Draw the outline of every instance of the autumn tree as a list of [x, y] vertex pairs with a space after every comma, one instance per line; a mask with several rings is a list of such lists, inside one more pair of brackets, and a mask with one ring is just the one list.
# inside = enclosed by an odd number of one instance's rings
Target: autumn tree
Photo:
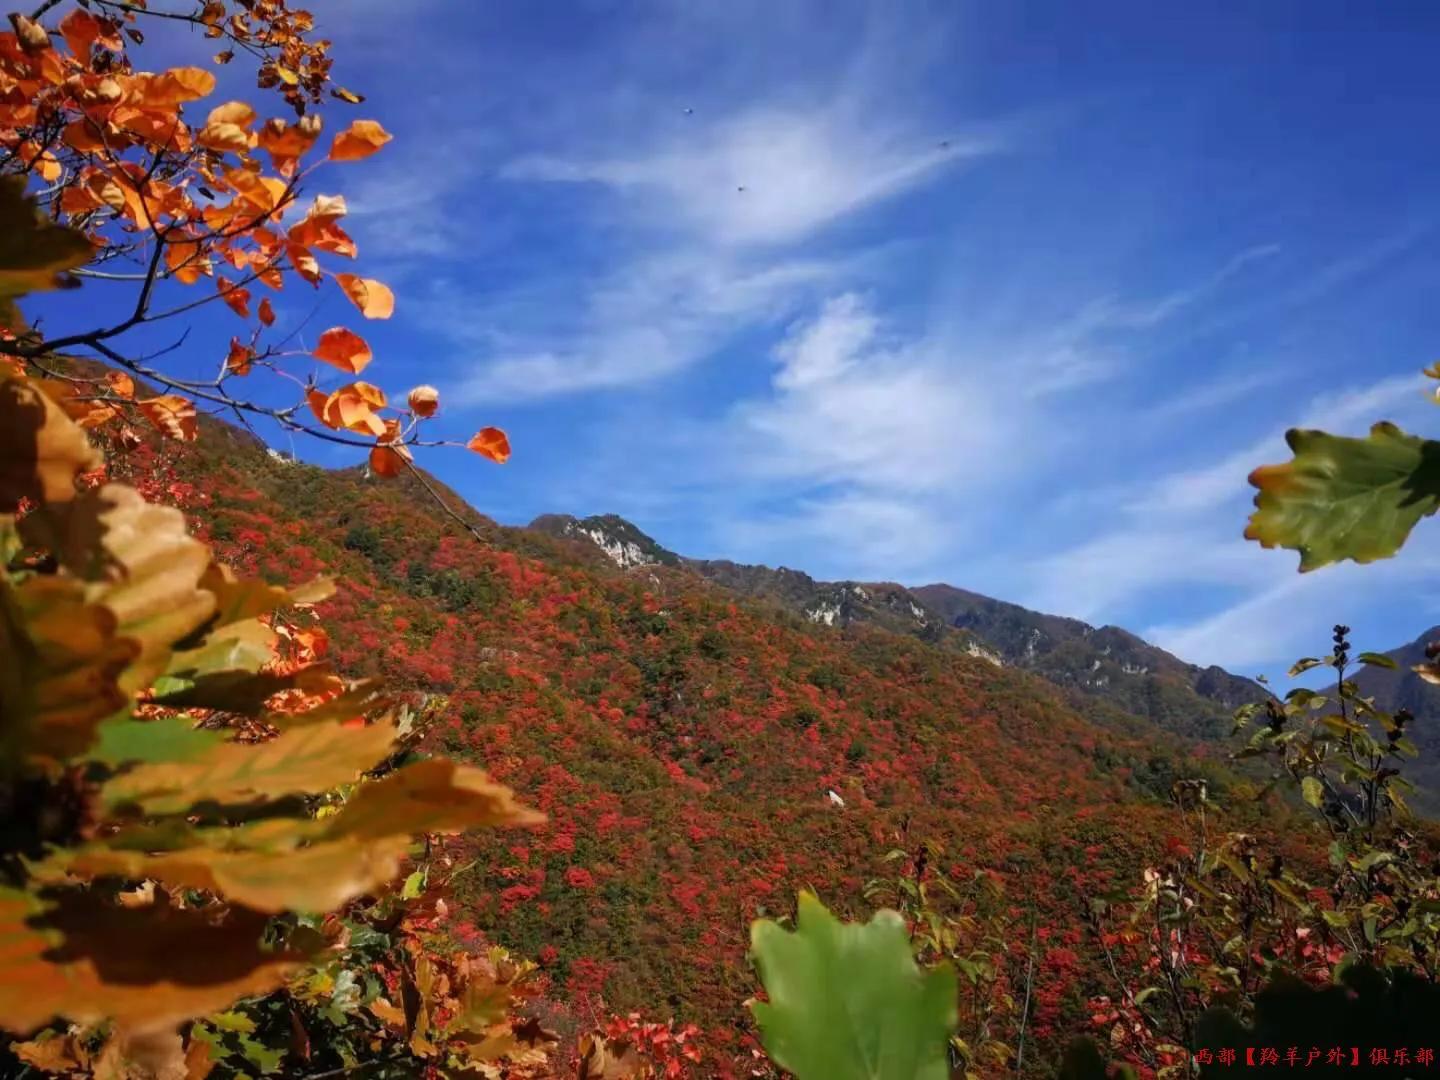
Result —
[[[329, 42], [316, 36], [314, 17], [279, 0], [199, 0], [169, 4], [107, 0], [48, 1], [30, 15], [11, 13], [12, 31], [0, 34], [0, 180], [33, 194], [48, 222], [71, 231], [38, 230], [12, 199], [0, 229], [17, 277], [0, 288], [0, 353], [60, 383], [47, 391], [87, 429], [110, 424], [121, 441], [135, 438], [128, 422], [149, 423], [171, 438], [194, 439], [197, 407], [247, 422], [262, 416], [286, 430], [366, 449], [373, 474], [393, 477], [410, 466], [412, 447], [444, 444], [423, 435], [422, 424], [436, 413], [440, 399], [434, 387], [417, 386], [395, 402], [375, 383], [355, 379], [327, 388], [316, 370], [360, 376], [372, 362], [372, 348], [351, 325], [327, 328], [305, 349], [279, 326], [270, 294], [285, 289], [339, 288], [362, 320], [390, 318], [395, 297], [384, 283], [343, 268], [358, 250], [343, 226], [344, 196], [306, 190], [327, 166], [362, 161], [392, 140], [375, 120], [343, 120], [328, 131], [319, 106], [350, 107], [363, 99], [332, 80]], [[214, 376], [181, 375], [175, 359], [195, 360], [185, 335], [197, 310], [219, 304], [233, 313], [238, 330], [211, 360]], [[148, 35], [178, 29], [196, 32], [217, 50], [203, 64], [148, 73], [137, 56]], [[53, 304], [30, 326], [12, 302], [21, 286], [39, 281], [103, 290], [103, 302]], [[214, 67], [254, 63], [262, 104], [211, 100], [217, 83]], [[510, 453], [503, 431], [486, 427], [466, 445], [501, 463]], [[114, 366], [107, 379], [76, 376], [60, 357], [92, 357]], [[137, 398], [133, 376], [163, 392]], [[168, 329], [172, 338], [158, 348], [141, 346]], [[261, 116], [267, 102], [285, 115]]]

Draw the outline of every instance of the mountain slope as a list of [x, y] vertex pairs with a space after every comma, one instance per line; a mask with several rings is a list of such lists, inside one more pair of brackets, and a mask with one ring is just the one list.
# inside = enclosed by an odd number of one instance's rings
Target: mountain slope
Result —
[[1420, 751], [1417, 760], [1404, 762], [1404, 774], [1422, 788], [1413, 801], [1416, 807], [1433, 815], [1440, 814], [1440, 687], [1426, 681], [1411, 669], [1427, 661], [1426, 646], [1440, 639], [1440, 625], [1429, 629], [1410, 642], [1385, 653], [1398, 664], [1395, 670], [1372, 666], [1361, 667], [1352, 677], [1361, 693], [1374, 698], [1377, 708], [1390, 713], [1407, 708], [1416, 719], [1406, 732]]
[[1088, 897], [1130, 884], [1179, 826], [1165, 799], [1176, 776], [1202, 772], [1223, 793], [1228, 772], [1149, 729], [1139, 738], [1089, 722], [1052, 685], [1033, 675], [857, 621], [843, 633], [715, 586], [684, 565], [645, 564], [644, 573], [620, 570], [588, 548], [532, 530], [500, 527], [441, 490], [450, 506], [479, 532], [479, 541], [437, 510], [414, 481], [369, 481], [359, 468], [333, 472], [271, 456], [253, 440], [223, 425], [204, 423], [201, 441], [132, 466], [180, 501], [237, 569], [288, 582], [327, 572], [340, 580], [339, 594], [321, 607], [333, 661], [350, 675], [377, 674], [424, 706], [431, 743], [487, 767], [550, 817], [547, 826], [529, 835], [476, 835], [452, 846], [465, 872], [456, 887], [455, 930], [475, 927], [541, 961], [558, 994], [587, 1007], [677, 1016], [707, 1025], [709, 1040], [743, 1055], [744, 1001], [756, 988], [746, 957], [748, 920], [790, 908], [797, 888], [813, 885], [837, 910], [857, 915], [869, 910], [861, 892], [889, 847], [935, 838], [957, 877], [985, 869], [1006, 885], [1015, 918], [1033, 908], [1038, 921], [1031, 1028], [1037, 1068], [1050, 1067], [1066, 1035], [1087, 1024], [1086, 998], [1104, 984], [1103, 960], [1081, 927]]
[[820, 582], [799, 571], [718, 560], [687, 559], [668, 550], [631, 523], [613, 514], [582, 519], [548, 514], [531, 523], [532, 529], [594, 545], [621, 568], [655, 565], [682, 566], [729, 590], [771, 601], [818, 624], [841, 628], [864, 624], [918, 637], [922, 641], [1032, 671], [1081, 696], [1076, 705], [1092, 714], [1091, 701], [1105, 702], [1187, 738], [1214, 739], [1228, 734], [1232, 712], [1240, 704], [1265, 698], [1261, 686], [1217, 667], [1199, 668], [1117, 627], [1095, 628], [1077, 620], [1048, 615], [945, 584], [908, 588], [894, 583]]
[[1260, 685], [1214, 666], [1204, 668], [1190, 664], [1120, 628], [1111, 626], [1096, 628], [1079, 620], [1045, 614], [948, 585], [937, 584], [918, 587], [911, 591], [953, 626], [970, 630], [995, 647], [1007, 663], [1032, 670], [1058, 684], [1107, 699], [1128, 712], [1151, 719], [1168, 730], [1193, 737], [1214, 738], [1228, 732], [1231, 713], [1241, 704], [1265, 699], [1266, 693]]

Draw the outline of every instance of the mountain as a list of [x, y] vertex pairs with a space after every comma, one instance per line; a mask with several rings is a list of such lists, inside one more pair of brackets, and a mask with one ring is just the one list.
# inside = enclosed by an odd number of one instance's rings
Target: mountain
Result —
[[727, 589], [775, 603], [815, 623], [841, 629], [862, 623], [913, 636], [932, 645], [955, 649], [996, 663], [1026, 668], [1089, 701], [1102, 701], [1188, 738], [1213, 739], [1227, 735], [1234, 708], [1267, 696], [1258, 684], [1216, 667], [1202, 668], [1186, 662], [1118, 627], [1096, 628], [1077, 620], [1037, 612], [946, 584], [908, 588], [894, 583], [820, 582], [799, 571], [718, 560], [687, 559], [669, 550], [617, 514], [580, 519], [548, 514], [532, 522], [530, 528], [597, 547], [620, 568], [655, 565], [682, 566]]
[[1414, 666], [1427, 662], [1426, 646], [1440, 639], [1440, 625], [1423, 632], [1413, 641], [1385, 653], [1398, 665], [1392, 670], [1377, 666], [1363, 666], [1352, 677], [1362, 695], [1373, 698], [1378, 709], [1392, 714], [1400, 709], [1408, 709], [1416, 720], [1406, 732], [1421, 752], [1417, 760], [1404, 762], [1403, 771], [1421, 789], [1412, 801], [1417, 808], [1434, 815], [1440, 815], [1440, 687], [1426, 681], [1413, 671]]
[[[746, 958], [750, 919], [791, 910], [797, 889], [814, 886], [834, 909], [852, 917], [869, 913], [865, 881], [892, 872], [884, 852], [936, 840], [942, 866], [962, 881], [982, 871], [1005, 888], [1009, 913], [1036, 931], [1015, 930], [1017, 974], [1034, 955], [1026, 1067], [1052, 1074], [1066, 1038], [1089, 1025], [1088, 997], [1108, 992], [1104, 953], [1082, 927], [1090, 898], [1133, 885], [1183, 827], [1167, 798], [1177, 776], [1205, 776], [1218, 801], [1234, 781], [1219, 747], [1197, 747], [1144, 723], [1100, 723], [1076, 707], [1074, 696], [1033, 673], [943, 645], [969, 638], [917, 601], [936, 646], [922, 639], [905, 589], [844, 583], [843, 596], [803, 575], [673, 559], [607, 518], [601, 541], [554, 518], [531, 530], [498, 526], [431, 479], [449, 514], [412, 478], [378, 481], [357, 467], [333, 472], [269, 453], [251, 437], [205, 417], [198, 443], [143, 446], [122, 464], [127, 479], [180, 504], [222, 557], [242, 573], [290, 583], [329, 573], [340, 587], [318, 610], [333, 665], [350, 676], [378, 675], [413, 704], [429, 746], [483, 766], [549, 817], [535, 832], [479, 833], [447, 842], [461, 875], [452, 883], [451, 930], [462, 938], [473, 929], [540, 961], [553, 1000], [577, 1003], [571, 1016], [633, 1011], [702, 1024], [706, 1045], [745, 1062], [754, 974]], [[1238, 799], [1230, 821], [1252, 832], [1269, 830], [1251, 803]], [[753, 597], [716, 584], [745, 579]], [[571, 1043], [577, 1031], [548, 1016]]]
[[909, 590], [895, 583], [821, 582], [798, 570], [683, 557], [667, 549], [624, 518], [611, 514], [578, 519], [567, 515], [549, 514], [532, 520], [528, 528], [597, 548], [614, 564], [623, 569], [650, 566], [682, 567], [728, 590], [774, 604], [818, 625], [842, 629], [859, 623], [913, 636], [927, 643], [955, 650], [999, 664], [1002, 659], [976, 635], [952, 626], [920, 602]]
[[943, 583], [914, 588], [911, 592], [953, 626], [971, 631], [994, 647], [1006, 663], [1037, 672], [1053, 682], [1110, 701], [1130, 713], [1149, 718], [1169, 730], [1197, 738], [1216, 738], [1228, 732], [1231, 715], [1238, 706], [1269, 696], [1258, 683], [1230, 673], [1217, 666], [1201, 667], [1187, 662], [1119, 627], [1107, 626], [1097, 628], [1079, 620], [1041, 613]]

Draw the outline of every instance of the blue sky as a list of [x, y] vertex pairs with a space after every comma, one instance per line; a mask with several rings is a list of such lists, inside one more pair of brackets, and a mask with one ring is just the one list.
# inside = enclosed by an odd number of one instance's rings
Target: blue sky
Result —
[[[502, 469], [460, 452], [431, 452], [423, 463], [489, 516], [519, 524], [542, 512], [618, 512], [682, 554], [789, 565], [819, 576], [947, 582], [1041, 609], [1131, 628], [1187, 658], [1253, 674], [1322, 647], [1341, 618], [1371, 647], [1392, 647], [1440, 620], [1439, 526], [1423, 527], [1399, 560], [1298, 576], [1295, 557], [1243, 542], [1250, 467], [1286, 457], [1280, 433], [1298, 423], [1358, 434], [1382, 416], [1426, 432], [1440, 427], [1418, 372], [1440, 349], [1437, 225], [1440, 9], [1420, 2], [988, 3], [699, 0], [559, 3], [327, 0], [313, 5], [336, 44], [337, 73], [396, 137], [376, 159], [319, 175], [316, 190], [346, 194], [363, 269], [396, 287], [396, 318], [363, 326], [378, 358], [371, 372], [393, 393], [423, 381], [442, 388], [442, 427], [457, 438], [491, 422], [509, 430], [516, 456]], [[283, 294], [283, 321], [352, 322], [347, 305]], [[343, 451], [296, 446], [317, 462], [347, 464]]]

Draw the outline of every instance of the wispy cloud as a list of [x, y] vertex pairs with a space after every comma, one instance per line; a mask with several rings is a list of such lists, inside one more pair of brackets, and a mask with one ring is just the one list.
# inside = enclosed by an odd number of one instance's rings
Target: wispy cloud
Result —
[[632, 157], [588, 160], [544, 155], [524, 157], [505, 166], [500, 175], [515, 180], [603, 184], [640, 205], [649, 224], [658, 220], [692, 230], [714, 247], [792, 242], [869, 205], [895, 196], [932, 178], [948, 167], [995, 153], [1002, 147], [996, 138], [947, 138], [901, 125], [894, 119], [860, 115], [853, 108], [830, 106], [805, 111], [756, 108], [717, 122], [698, 118], [690, 129]]
[[[1313, 627], [1306, 614], [1333, 610], [1353, 580], [1350, 569], [1301, 576], [1294, 573], [1294, 553], [1267, 552], [1240, 536], [1252, 491], [1245, 478], [1256, 465], [1287, 459], [1288, 451], [1278, 432], [1225, 453], [1213, 466], [1174, 470], [1125, 491], [1111, 489], [1104, 501], [1121, 512], [1106, 516], [1112, 527], [1083, 542], [1037, 560], [1031, 568], [1026, 601], [1038, 607], [1094, 621], [1121, 615], [1145, 597], [1176, 588], [1208, 587], [1216, 600], [1229, 595], [1230, 604], [1214, 605], [1192, 621], [1169, 620], [1149, 628], [1148, 635], [1180, 655], [1205, 663], [1268, 662], [1285, 656]], [[1342, 391], [1314, 396], [1295, 413], [1294, 426], [1322, 428], [1340, 433], [1361, 434], [1374, 419], [1416, 417], [1425, 407], [1418, 378], [1398, 375]], [[1367, 576], [1369, 581], [1407, 579], [1420, 564], [1414, 561]], [[1288, 611], [1286, 618], [1261, 617]]]

